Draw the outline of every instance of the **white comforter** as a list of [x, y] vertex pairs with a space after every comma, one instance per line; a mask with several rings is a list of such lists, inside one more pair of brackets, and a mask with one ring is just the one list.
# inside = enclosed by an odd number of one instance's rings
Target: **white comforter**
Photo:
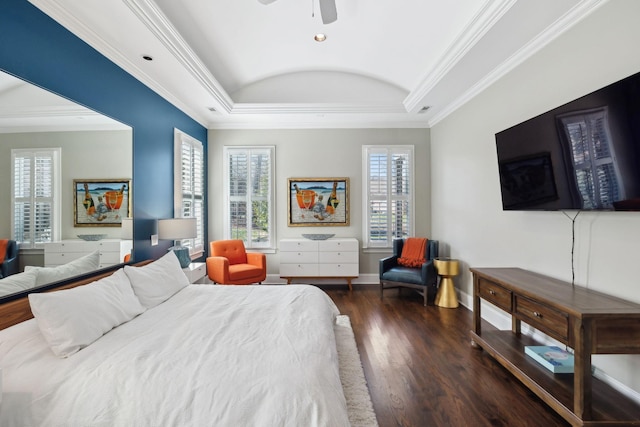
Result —
[[275, 286], [214, 286], [192, 285], [183, 289], [167, 301], [109, 332], [97, 341], [67, 359], [58, 359], [47, 346], [33, 319], [0, 332], [0, 366], [3, 370], [3, 398], [0, 407], [0, 425], [7, 426], [124, 426], [128, 427], [161, 426], [349, 426], [347, 411], [339, 376], [333, 326], [338, 310], [325, 293], [315, 287], [303, 285]]

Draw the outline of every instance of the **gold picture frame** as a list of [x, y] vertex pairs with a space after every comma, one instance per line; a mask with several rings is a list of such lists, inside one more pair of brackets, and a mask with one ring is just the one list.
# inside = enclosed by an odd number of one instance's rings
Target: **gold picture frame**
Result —
[[299, 226], [349, 226], [349, 178], [344, 176], [339, 178], [288, 178], [288, 226], [292, 227]]
[[124, 178], [122, 179], [74, 179], [73, 183], [74, 205], [74, 226], [79, 227], [121, 227], [122, 218], [130, 217], [131, 209], [131, 179]]

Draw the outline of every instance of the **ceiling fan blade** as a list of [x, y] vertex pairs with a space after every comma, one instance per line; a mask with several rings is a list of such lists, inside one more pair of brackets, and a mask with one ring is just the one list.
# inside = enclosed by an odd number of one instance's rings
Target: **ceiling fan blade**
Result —
[[[329, 24], [337, 20], [337, 11], [335, 3], [335, 0], [319, 0], [320, 9], [322, 18], [323, 24]], [[264, 0], [259, 0], [262, 1]]]
[[276, 1], [277, 0], [257, 0], [261, 3], [267, 5], [272, 3]]

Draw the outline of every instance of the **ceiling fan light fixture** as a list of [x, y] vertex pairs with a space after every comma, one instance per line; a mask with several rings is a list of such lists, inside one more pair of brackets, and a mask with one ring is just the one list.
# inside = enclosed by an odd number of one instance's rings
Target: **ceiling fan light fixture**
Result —
[[319, 33], [314, 36], [314, 40], [318, 42], [324, 42], [326, 39], [326, 34], [322, 33]]

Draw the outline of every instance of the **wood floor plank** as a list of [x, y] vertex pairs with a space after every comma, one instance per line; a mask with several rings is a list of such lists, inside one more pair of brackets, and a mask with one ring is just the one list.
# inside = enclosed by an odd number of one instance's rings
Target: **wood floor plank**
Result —
[[[354, 286], [353, 292], [341, 287], [322, 287], [334, 301], [342, 313], [350, 317], [377, 418], [380, 426], [435, 427], [482, 427], [486, 426], [523, 427], [538, 427], [569, 426], [566, 422], [483, 351], [471, 347], [469, 333], [472, 328], [472, 314], [467, 308], [448, 309], [430, 305], [423, 307], [421, 296], [408, 290], [387, 290], [381, 301], [378, 286]], [[493, 329], [490, 325], [483, 324], [483, 330]]]

